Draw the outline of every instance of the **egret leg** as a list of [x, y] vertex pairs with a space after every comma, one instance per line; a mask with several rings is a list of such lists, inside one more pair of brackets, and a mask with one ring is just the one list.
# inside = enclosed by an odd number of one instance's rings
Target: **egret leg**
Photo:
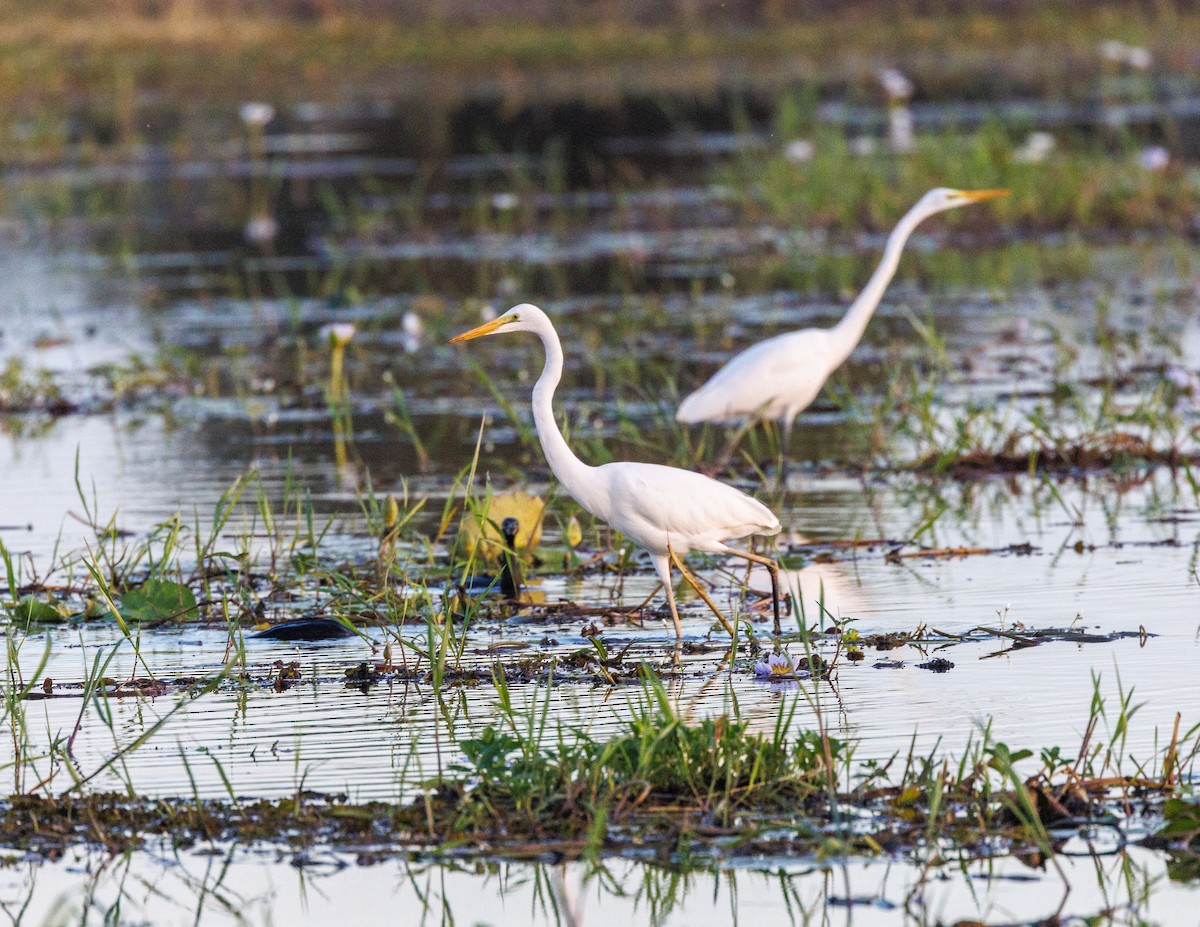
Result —
[[665, 556], [654, 556], [654, 564], [664, 588], [672, 616], [677, 640], [683, 639], [680, 620], [678, 614], [671, 577], [671, 566], [670, 559]]
[[787, 483], [789, 459], [789, 453], [791, 442], [791, 437], [794, 419], [788, 419], [783, 423], [780, 450], [780, 461], [777, 478], [777, 487], [785, 487]]
[[700, 596], [713, 612], [732, 638], [736, 638], [736, 631], [722, 613], [701, 585], [697, 578], [690, 572], [675, 552], [668, 545], [668, 553], [671, 559], [684, 578]]
[[779, 636], [782, 632], [781, 625], [778, 565], [774, 560], [751, 552], [732, 548], [726, 548], [727, 552], [736, 556], [765, 566], [769, 571], [772, 587], [772, 599], [774, 618], [774, 635]]
[[749, 418], [737, 428], [708, 472], [712, 474], [720, 473], [728, 467], [737, 448], [741, 441], [748, 432], [758, 421], [753, 418]]

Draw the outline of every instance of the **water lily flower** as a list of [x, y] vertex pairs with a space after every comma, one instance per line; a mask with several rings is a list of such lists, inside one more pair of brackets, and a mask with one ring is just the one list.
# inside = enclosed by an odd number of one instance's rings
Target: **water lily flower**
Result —
[[1100, 54], [1104, 59], [1117, 63], [1122, 63], [1125, 59], [1126, 53], [1128, 46], [1122, 41], [1113, 39], [1109, 39], [1100, 43], [1098, 50]]
[[793, 677], [797, 675], [797, 668], [791, 656], [785, 652], [771, 653], [765, 661], [758, 661], [755, 666], [755, 674], [760, 677]]
[[897, 68], [880, 68], [876, 76], [886, 96], [892, 101], [901, 101], [909, 99], [912, 95], [914, 88], [912, 82]]
[[786, 159], [790, 162], [795, 163], [801, 163], [809, 161], [815, 156], [815, 145], [808, 139], [799, 138], [788, 141], [784, 151]]
[[244, 230], [244, 236], [248, 243], [260, 246], [268, 245], [277, 237], [279, 229], [278, 221], [266, 214], [249, 218]]
[[1030, 133], [1022, 146], [1014, 151], [1012, 160], [1016, 163], [1039, 163], [1045, 160], [1056, 148], [1056, 139], [1051, 133], [1044, 131], [1036, 131]]
[[1126, 51], [1126, 56], [1125, 60], [1128, 66], [1136, 70], [1148, 70], [1151, 66], [1153, 62], [1153, 57], [1149, 50], [1142, 47], [1128, 47]]
[[356, 326], [352, 323], [329, 323], [320, 329], [320, 336], [334, 347], [343, 347], [349, 343], [357, 332]]
[[1107, 40], [1099, 44], [1099, 54], [1105, 59], [1112, 62], [1125, 65], [1132, 69], [1144, 71], [1149, 69], [1153, 63], [1153, 57], [1150, 51], [1143, 47], [1131, 46], [1119, 40]]
[[421, 336], [423, 332], [423, 322], [421, 318], [415, 311], [409, 310], [404, 313], [401, 322], [401, 328], [404, 334], [417, 338]]
[[1170, 164], [1170, 153], [1165, 147], [1156, 145], [1142, 149], [1138, 156], [1139, 163], [1143, 169], [1156, 172], [1164, 170]]
[[275, 109], [271, 104], [262, 102], [248, 102], [241, 105], [239, 111], [241, 119], [247, 126], [258, 127], [265, 126], [275, 118]]

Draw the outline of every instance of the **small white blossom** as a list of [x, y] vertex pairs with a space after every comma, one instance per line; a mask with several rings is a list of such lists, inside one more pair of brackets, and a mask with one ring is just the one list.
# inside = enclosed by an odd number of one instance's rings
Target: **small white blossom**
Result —
[[809, 161], [815, 156], [815, 145], [809, 139], [793, 139], [785, 145], [784, 153], [787, 160], [793, 163], [801, 163]]
[[1128, 47], [1126, 55], [1126, 63], [1132, 68], [1136, 70], [1148, 70], [1153, 63], [1153, 56], [1147, 49], [1140, 47]]
[[1119, 40], [1110, 39], [1101, 42], [1098, 48], [1100, 55], [1105, 59], [1117, 63], [1122, 63], [1125, 59], [1128, 46], [1123, 42]]
[[1170, 153], [1164, 146], [1150, 146], [1141, 150], [1138, 157], [1139, 163], [1143, 169], [1156, 172], [1164, 170], [1170, 164]]
[[1099, 44], [1098, 50], [1102, 58], [1117, 64], [1125, 65], [1134, 70], [1147, 70], [1153, 65], [1153, 55], [1147, 48], [1135, 46], [1130, 46], [1119, 40], [1107, 40]]
[[320, 334], [323, 339], [328, 341], [331, 346], [344, 346], [350, 342], [356, 333], [357, 329], [353, 323], [332, 323], [324, 326], [320, 330]]
[[894, 68], [883, 68], [878, 71], [876, 76], [884, 92], [889, 99], [894, 101], [907, 100], [913, 93], [913, 84], [903, 73]]
[[516, 208], [519, 204], [519, 199], [517, 195], [511, 192], [500, 192], [493, 195], [492, 200], [492, 207], [498, 210], [507, 211]]
[[423, 322], [420, 316], [415, 312], [410, 310], [404, 313], [401, 322], [401, 327], [404, 334], [414, 338], [419, 338], [423, 332]]
[[271, 216], [267, 215], [253, 216], [248, 220], [244, 229], [244, 236], [247, 242], [259, 246], [264, 246], [269, 244], [277, 237], [279, 229], [278, 222]]
[[1013, 152], [1013, 161], [1017, 163], [1041, 163], [1056, 149], [1056, 139], [1051, 133], [1044, 131], [1036, 131], [1030, 133], [1022, 146]]
[[239, 112], [242, 120], [247, 126], [263, 127], [275, 118], [275, 109], [271, 104], [262, 102], [248, 102], [241, 105]]

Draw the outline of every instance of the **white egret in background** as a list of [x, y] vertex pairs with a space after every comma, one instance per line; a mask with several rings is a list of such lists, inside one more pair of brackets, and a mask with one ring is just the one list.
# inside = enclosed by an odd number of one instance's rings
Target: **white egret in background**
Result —
[[782, 424], [784, 464], [795, 417], [813, 402], [831, 373], [847, 359], [861, 338], [899, 264], [902, 251], [910, 235], [923, 220], [939, 212], [1008, 195], [1008, 190], [966, 191], [938, 187], [928, 192], [905, 214], [888, 237], [880, 264], [841, 321], [831, 328], [807, 328], [773, 337], [739, 353], [714, 374], [702, 387], [685, 397], [675, 416], [680, 423], [742, 423], [719, 461], [723, 467], [746, 431], [759, 421], [772, 420]]
[[450, 339], [451, 345], [498, 332], [530, 332], [541, 338], [546, 357], [542, 373], [534, 386], [532, 401], [535, 424], [545, 456], [555, 477], [582, 507], [648, 551], [665, 588], [677, 639], [682, 635], [671, 579], [672, 562], [733, 634], [732, 628], [681, 560], [690, 551], [729, 554], [764, 565], [771, 575], [776, 635], [780, 630], [777, 564], [769, 558], [727, 546], [724, 542], [757, 535], [773, 535], [780, 531], [780, 521], [764, 504], [733, 488], [695, 472], [649, 463], [619, 462], [590, 467], [578, 458], [568, 446], [555, 420], [551, 402], [563, 370], [563, 352], [558, 335], [549, 318], [536, 306], [522, 303], [493, 320]]

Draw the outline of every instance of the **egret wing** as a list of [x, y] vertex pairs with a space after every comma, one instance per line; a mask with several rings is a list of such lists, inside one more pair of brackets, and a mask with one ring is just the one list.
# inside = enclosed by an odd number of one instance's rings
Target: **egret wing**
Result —
[[690, 540], [740, 537], [752, 533], [772, 533], [780, 529], [778, 519], [763, 503], [733, 488], [695, 472], [652, 464], [623, 463], [608, 465], [615, 469], [613, 484], [613, 504], [623, 517], [682, 539]]
[[699, 389], [684, 399], [676, 417], [684, 422], [721, 421], [751, 417], [775, 418], [797, 404], [805, 405], [819, 389], [827, 375], [828, 359], [827, 333], [819, 329], [807, 329], [778, 336], [752, 346], [734, 357]]

